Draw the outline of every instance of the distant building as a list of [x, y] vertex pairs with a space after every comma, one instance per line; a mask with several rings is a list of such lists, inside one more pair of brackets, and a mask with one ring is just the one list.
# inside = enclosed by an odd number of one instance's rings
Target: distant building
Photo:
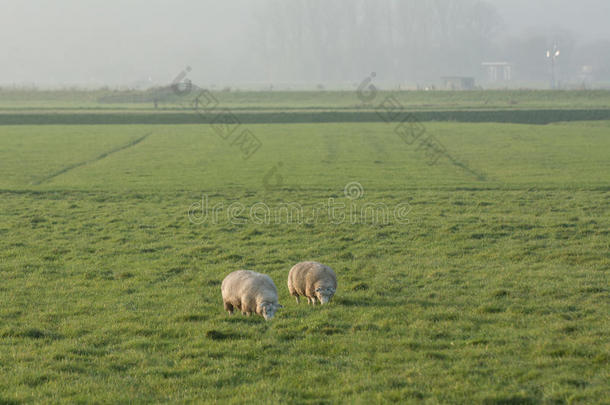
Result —
[[487, 74], [487, 80], [494, 83], [497, 82], [507, 82], [512, 80], [513, 72], [513, 64], [506, 62], [486, 62], [482, 63], [482, 67], [486, 70]]
[[446, 90], [473, 90], [475, 87], [475, 79], [472, 77], [468, 77], [453, 76], [449, 77], [441, 77], [442, 83], [442, 88]]

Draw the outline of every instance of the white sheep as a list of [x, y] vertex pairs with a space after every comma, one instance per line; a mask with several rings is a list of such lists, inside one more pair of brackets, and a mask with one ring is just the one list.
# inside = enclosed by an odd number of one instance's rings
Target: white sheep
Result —
[[317, 262], [308, 261], [296, 264], [291, 269], [288, 276], [288, 288], [291, 295], [295, 296], [297, 303], [300, 302], [300, 296], [306, 296], [309, 303], [315, 305], [317, 299], [323, 304], [328, 303], [335, 294], [337, 287], [337, 282], [336, 275], [330, 267]]
[[239, 270], [231, 273], [224, 278], [221, 287], [224, 309], [232, 315], [235, 307], [245, 315], [250, 315], [253, 313], [263, 316], [266, 321], [272, 319], [278, 309], [283, 307], [278, 302], [278, 296], [276, 287], [271, 278], [267, 275], [247, 270]]

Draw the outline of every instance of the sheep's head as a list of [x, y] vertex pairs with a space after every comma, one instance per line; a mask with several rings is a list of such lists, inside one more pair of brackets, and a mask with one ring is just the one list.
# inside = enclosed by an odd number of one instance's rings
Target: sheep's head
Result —
[[267, 302], [265, 302], [260, 305], [260, 309], [261, 313], [265, 320], [269, 320], [273, 318], [275, 314], [278, 309], [283, 308], [283, 306], [279, 304]]
[[325, 304], [329, 302], [334, 295], [336, 290], [336, 289], [332, 287], [319, 287], [315, 289], [315, 294], [321, 304]]

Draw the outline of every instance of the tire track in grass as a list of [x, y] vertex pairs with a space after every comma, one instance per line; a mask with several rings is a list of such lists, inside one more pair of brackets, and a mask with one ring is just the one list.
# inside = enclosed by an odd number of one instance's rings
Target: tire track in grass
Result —
[[61, 175], [73, 170], [81, 167], [87, 165], [97, 162], [111, 155], [121, 151], [135, 146], [146, 139], [152, 133], [148, 133], [124, 145], [114, 148], [103, 153], [92, 159], [76, 163], [65, 167], [56, 172], [49, 175], [32, 183], [34, 185], [39, 185]]
[[362, 134], [363, 143], [367, 143], [375, 152], [376, 156], [374, 157], [379, 158], [373, 161], [378, 164], [384, 162], [378, 159], [386, 160], [390, 157], [384, 145], [380, 140], [378, 136], [371, 131], [368, 131]]
[[488, 176], [483, 172], [478, 171], [472, 168], [466, 163], [460, 161], [451, 155], [447, 153], [445, 155], [448, 159], [451, 164], [457, 167], [462, 169], [468, 173], [472, 175], [479, 181], [488, 181]]
[[336, 163], [338, 157], [339, 151], [339, 143], [337, 139], [333, 135], [335, 134], [329, 134], [324, 136], [324, 140], [327, 152], [326, 158], [322, 161], [325, 163], [330, 164]]

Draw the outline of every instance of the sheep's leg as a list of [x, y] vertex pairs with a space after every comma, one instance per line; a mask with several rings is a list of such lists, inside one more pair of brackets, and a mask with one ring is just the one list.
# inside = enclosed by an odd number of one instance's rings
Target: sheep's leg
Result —
[[248, 308], [247, 302], [246, 302], [243, 300], [242, 299], [239, 303], [239, 308], [243, 316], [247, 315], [249, 309]]
[[234, 311], [234, 309], [233, 305], [228, 302], [224, 302], [224, 309], [230, 314], [228, 315], [233, 315]]
[[315, 306], [316, 304], [316, 297], [312, 297], [312, 305]]
[[298, 295], [296, 296], [295, 297], [297, 304], [301, 303], [300, 302], [300, 298]]

